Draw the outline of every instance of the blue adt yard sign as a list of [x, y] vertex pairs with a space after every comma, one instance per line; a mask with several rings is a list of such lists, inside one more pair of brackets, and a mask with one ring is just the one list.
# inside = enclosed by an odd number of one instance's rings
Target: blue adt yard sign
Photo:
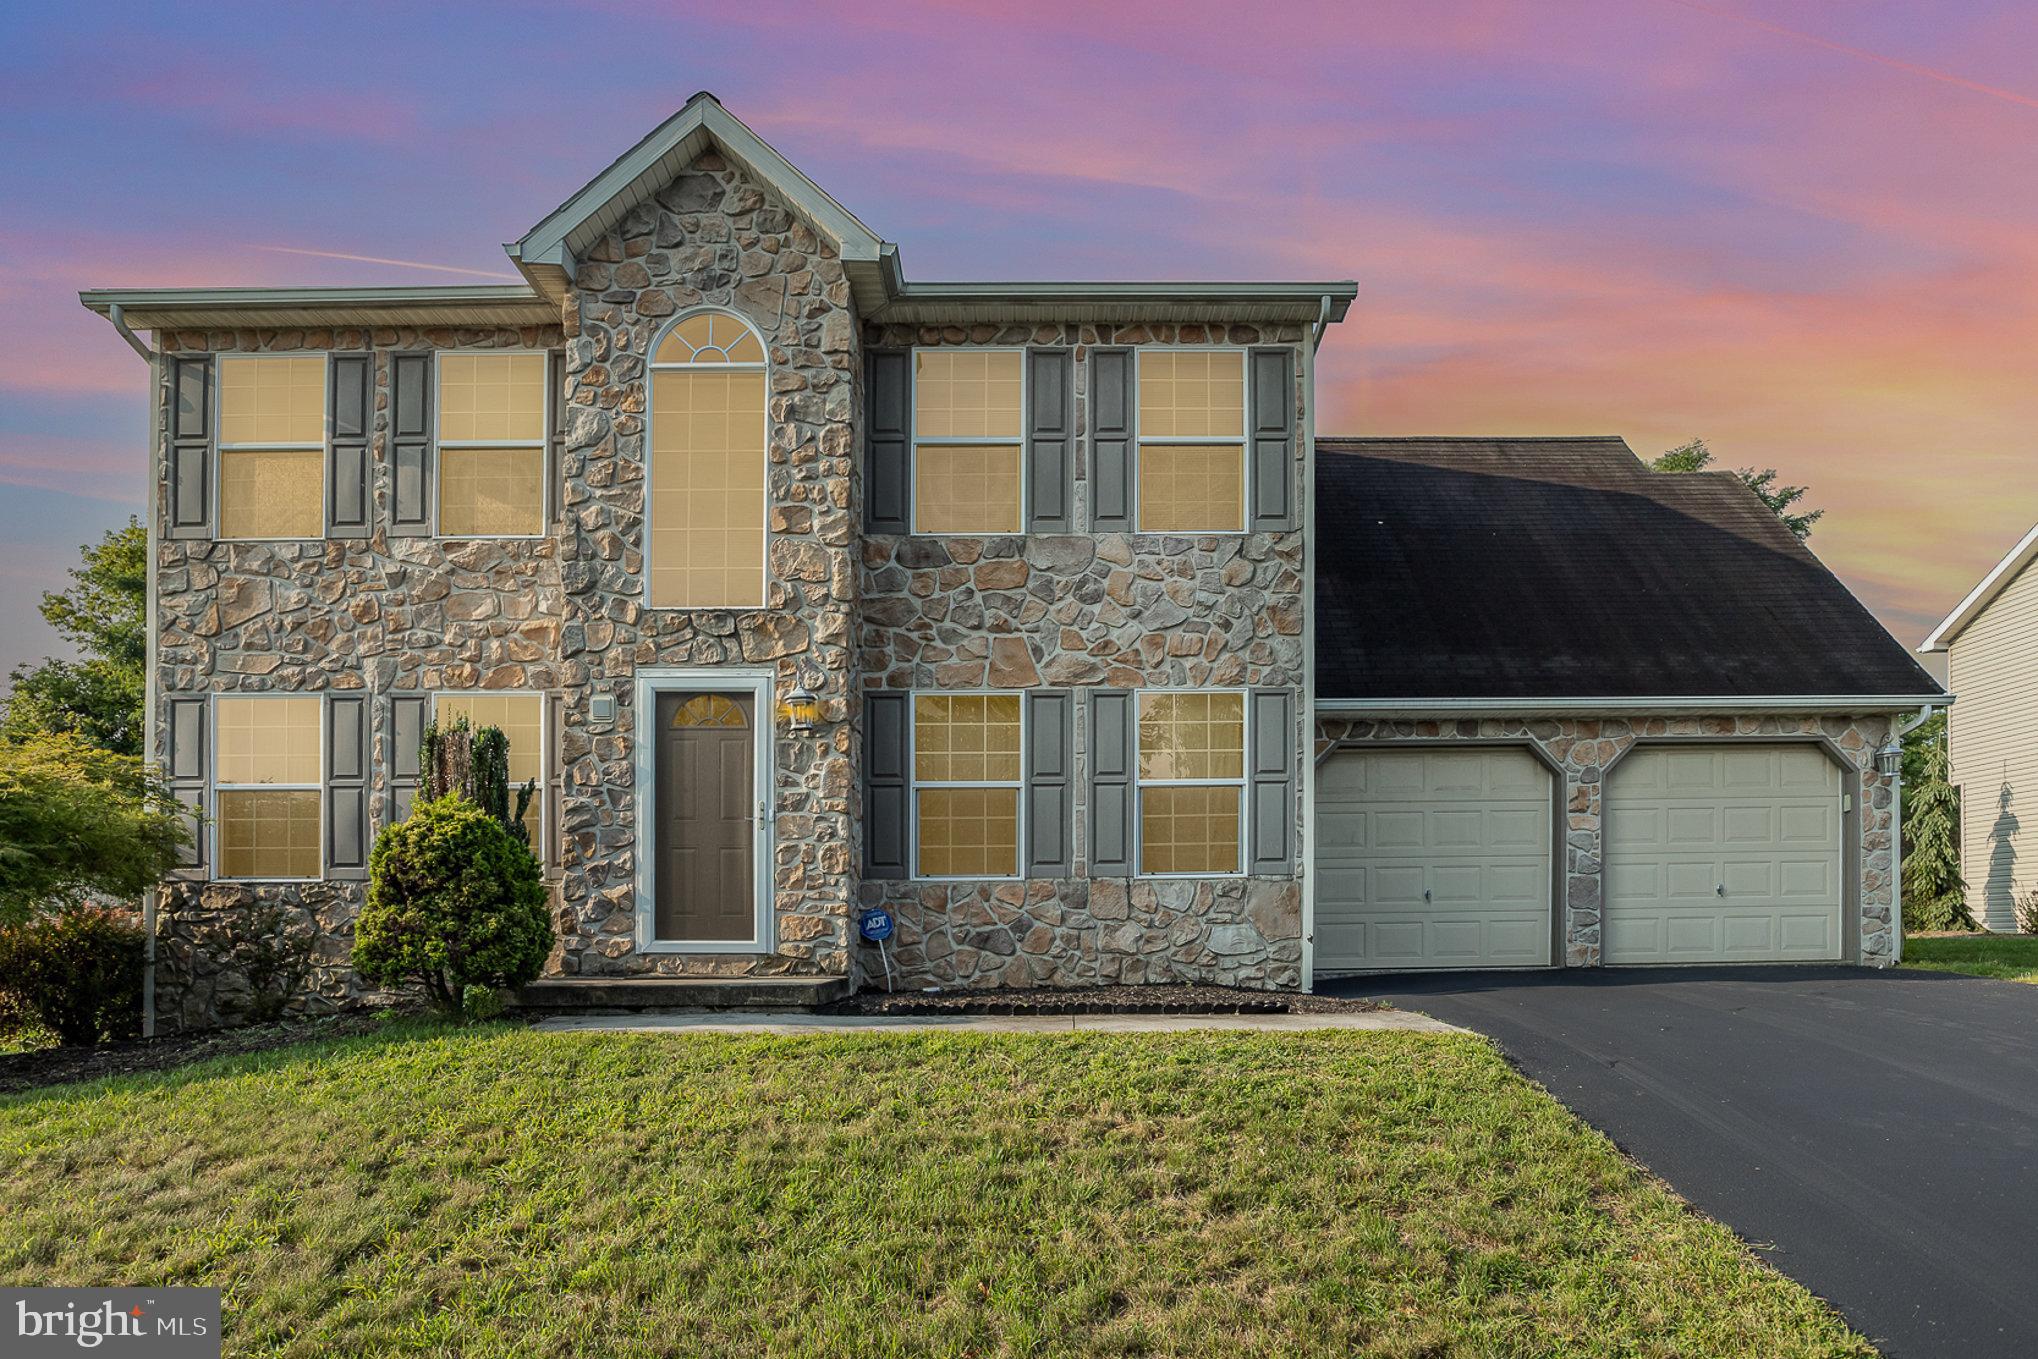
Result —
[[894, 932], [895, 922], [890, 912], [882, 908], [870, 908], [860, 914], [858, 924], [860, 935], [866, 942], [881, 943], [890, 938]]

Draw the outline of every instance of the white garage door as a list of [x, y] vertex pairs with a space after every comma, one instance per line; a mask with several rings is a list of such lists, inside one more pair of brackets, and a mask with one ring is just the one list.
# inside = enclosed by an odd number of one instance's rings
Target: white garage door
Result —
[[1552, 786], [1550, 773], [1525, 751], [1506, 749], [1338, 751], [1318, 772], [1314, 968], [1320, 973], [1360, 970], [1545, 965], [1551, 962], [1550, 865]]
[[1603, 949], [1606, 963], [1836, 960], [1841, 952], [1841, 791], [1839, 769], [1814, 746], [1643, 747], [1632, 752], [1613, 769], [1605, 795], [1606, 838]]

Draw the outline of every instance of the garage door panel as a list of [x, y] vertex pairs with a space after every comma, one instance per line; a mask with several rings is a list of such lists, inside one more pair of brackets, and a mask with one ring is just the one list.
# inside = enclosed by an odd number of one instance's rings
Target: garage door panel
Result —
[[1606, 901], [1602, 924], [1604, 955], [1609, 963], [1836, 959], [1840, 955], [1842, 892], [1838, 769], [1816, 748], [1804, 744], [1638, 750], [1613, 770], [1606, 789]]
[[1424, 848], [1426, 829], [1421, 813], [1406, 811], [1376, 811], [1370, 814], [1371, 830], [1368, 842], [1375, 850], [1418, 849]]
[[[1523, 750], [1341, 751], [1323, 765], [1317, 785], [1319, 826], [1323, 826], [1316, 905], [1316, 967], [1325, 970], [1548, 964], [1551, 955], [1550, 866], [1553, 791], [1550, 773]], [[1363, 822], [1364, 831], [1335, 830]]]

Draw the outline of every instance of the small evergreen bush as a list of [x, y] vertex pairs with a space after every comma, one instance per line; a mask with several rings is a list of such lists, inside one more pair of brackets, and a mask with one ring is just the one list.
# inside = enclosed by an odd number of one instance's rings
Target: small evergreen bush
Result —
[[385, 828], [372, 848], [367, 902], [356, 924], [353, 963], [365, 978], [383, 985], [419, 981], [435, 1005], [448, 1014], [460, 1013], [469, 987], [516, 987], [537, 977], [552, 946], [553, 931], [540, 864], [500, 820], [456, 793], [416, 804], [408, 820]]
[[67, 905], [59, 910], [0, 927], [0, 986], [8, 994], [7, 1011], [36, 1020], [66, 1044], [92, 1044], [105, 1039], [133, 1038], [140, 1033], [145, 953], [145, 932], [132, 912], [93, 905]]

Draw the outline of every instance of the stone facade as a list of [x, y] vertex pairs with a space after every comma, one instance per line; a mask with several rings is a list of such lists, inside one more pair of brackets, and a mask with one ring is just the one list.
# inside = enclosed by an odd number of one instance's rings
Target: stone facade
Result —
[[1702, 741], [1716, 743], [1814, 738], [1843, 769], [1843, 790], [1857, 793], [1859, 838], [1858, 903], [1859, 962], [1871, 963], [1891, 957], [1896, 885], [1893, 874], [1895, 787], [1875, 769], [1875, 753], [1889, 736], [1889, 720], [1881, 716], [1522, 718], [1443, 721], [1320, 719], [1316, 747], [1319, 756], [1339, 746], [1422, 743], [1512, 744], [1535, 749], [1561, 774], [1566, 809], [1563, 919], [1564, 963], [1570, 966], [1600, 965], [1604, 846], [1603, 793], [1606, 772], [1639, 742]]
[[[165, 722], [169, 699], [195, 693], [244, 694], [568, 688], [585, 680], [585, 671], [560, 655], [565, 604], [556, 542], [390, 538], [379, 532], [371, 539], [292, 542], [159, 541], [156, 554], [158, 722]], [[353, 922], [366, 892], [360, 881], [304, 884], [171, 883], [158, 910], [158, 1015], [162, 1027], [203, 1025], [231, 1017], [249, 982], [236, 971], [230, 947], [262, 907], [274, 906], [318, 929], [302, 1006], [315, 1010], [356, 1002], [372, 995], [348, 964]], [[182, 332], [158, 336], [165, 355], [348, 351], [376, 353], [373, 495], [378, 523], [387, 523], [391, 487], [386, 448], [392, 352], [430, 348], [547, 349], [561, 342], [558, 330], [367, 329]], [[389, 736], [383, 704], [372, 705], [371, 824], [380, 825], [388, 810]], [[163, 405], [158, 402], [158, 513], [169, 505]]]
[[[867, 536], [862, 540], [860, 666], [866, 688], [886, 690], [1271, 686], [1304, 692], [1304, 535], [1297, 531], [1225, 535]], [[890, 907], [899, 921], [895, 965], [910, 985], [1009, 986], [1135, 981], [1195, 981], [1274, 988], [1301, 985], [1300, 889], [1293, 877], [1146, 881], [1087, 877], [1086, 796], [1077, 779], [1075, 878], [985, 883], [865, 882], [860, 901]], [[1089, 523], [1092, 485], [1088, 473], [1088, 354], [1094, 346], [1302, 345], [1299, 327], [1046, 325], [958, 327], [868, 326], [863, 339], [870, 347], [1017, 346], [1067, 347], [1073, 353], [1077, 431], [1073, 522]], [[1087, 768], [1086, 712], [1077, 704], [1076, 767]], [[878, 959], [861, 952], [865, 979], [876, 976]], [[1298, 383], [1297, 429], [1309, 419]], [[1301, 484], [1303, 449], [1290, 472]]]
[[[854, 733], [848, 700], [855, 689], [858, 507], [852, 470], [862, 366], [849, 288], [835, 251], [772, 194], [710, 152], [588, 250], [567, 324], [563, 654], [584, 667], [584, 680], [567, 692], [564, 819], [567, 845], [559, 970], [571, 974], [845, 973], [849, 968], [849, 919], [858, 849]], [[802, 683], [822, 700], [818, 734], [794, 737], [775, 722], [775, 949], [762, 955], [645, 953], [636, 948], [636, 872], [640, 847], [633, 797], [637, 732], [633, 680], [641, 668], [769, 666], [784, 691]], [[674, 316], [704, 305], [736, 312], [764, 336], [770, 360], [767, 603], [757, 610], [650, 610], [644, 596], [647, 363], [652, 343]], [[598, 690], [615, 694], [619, 720], [606, 732], [589, 727], [588, 700]]]

